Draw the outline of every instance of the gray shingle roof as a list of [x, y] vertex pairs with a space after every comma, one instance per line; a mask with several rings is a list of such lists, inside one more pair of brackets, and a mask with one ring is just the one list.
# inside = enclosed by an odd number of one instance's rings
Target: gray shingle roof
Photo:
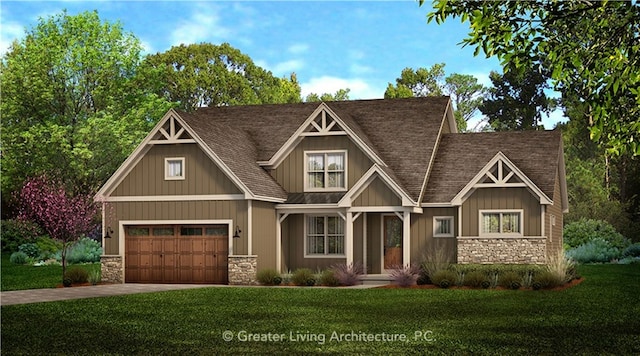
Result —
[[423, 202], [428, 203], [443, 203], [450, 202], [489, 161], [500, 151], [522, 171], [527, 177], [552, 200], [554, 187], [561, 151], [561, 133], [557, 131], [527, 131], [520, 132], [471, 133], [463, 134], [445, 134], [441, 139], [435, 161], [427, 185]]

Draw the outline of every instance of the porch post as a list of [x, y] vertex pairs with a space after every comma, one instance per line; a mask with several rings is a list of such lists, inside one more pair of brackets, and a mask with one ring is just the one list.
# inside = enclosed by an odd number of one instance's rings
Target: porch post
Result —
[[411, 213], [408, 211], [403, 212], [403, 264], [406, 266], [410, 266], [411, 263], [410, 258], [410, 217]]
[[276, 271], [281, 274], [281, 262], [282, 236], [281, 225], [282, 221], [280, 218], [280, 213], [277, 213], [276, 216], [277, 221], [276, 222]]
[[345, 244], [346, 264], [348, 265], [352, 264], [354, 259], [353, 248], [353, 212], [347, 212], [345, 222], [345, 240], [346, 238]]

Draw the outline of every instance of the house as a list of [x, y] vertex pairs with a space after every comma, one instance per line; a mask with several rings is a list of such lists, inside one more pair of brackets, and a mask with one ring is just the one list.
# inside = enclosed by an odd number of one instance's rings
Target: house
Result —
[[189, 283], [254, 283], [256, 271], [269, 268], [285, 271], [299, 268], [324, 269], [336, 263], [362, 263], [368, 274], [383, 274], [395, 265], [419, 264], [427, 254], [443, 250], [451, 261], [461, 263], [545, 263], [546, 257], [562, 248], [562, 215], [568, 208], [562, 141], [559, 131], [480, 133], [458, 134], [449, 97], [420, 98], [202, 108], [192, 113], [170, 110], [99, 191], [95, 199], [103, 204], [104, 255], [102, 259], [103, 279], [120, 282]]

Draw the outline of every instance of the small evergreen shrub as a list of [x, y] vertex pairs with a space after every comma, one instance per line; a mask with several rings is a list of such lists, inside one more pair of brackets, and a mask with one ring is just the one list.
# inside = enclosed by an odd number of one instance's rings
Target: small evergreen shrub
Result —
[[[539, 284], [539, 289], [544, 288], [553, 288], [564, 284], [563, 279], [558, 274], [551, 271], [543, 271], [535, 276], [533, 284]], [[535, 286], [532, 287], [535, 289]]]
[[42, 260], [46, 260], [51, 258], [58, 252], [62, 249], [62, 243], [51, 238], [47, 236], [43, 236], [36, 239], [36, 243], [39, 250], [39, 254], [38, 259]]
[[69, 264], [92, 263], [100, 262], [100, 257], [102, 254], [102, 248], [98, 242], [87, 237], [83, 237], [71, 246], [67, 252], [66, 260]]
[[479, 271], [471, 271], [464, 275], [463, 285], [475, 288], [487, 288], [491, 285], [488, 277], [486, 273]]
[[634, 243], [626, 248], [622, 253], [622, 257], [640, 257], [640, 243]]
[[88, 281], [89, 277], [89, 273], [84, 268], [78, 267], [72, 267], [68, 269], [67, 269], [64, 275], [64, 279], [68, 279], [71, 280], [71, 284], [76, 283], [76, 284], [89, 282]]
[[457, 281], [458, 277], [458, 273], [447, 269], [448, 270], [442, 270], [435, 272], [431, 279], [434, 285], [440, 286], [442, 288], [447, 288], [451, 286], [454, 286]]
[[347, 265], [348, 264], [342, 263], [336, 264], [331, 267], [334, 272], [334, 276], [337, 278], [341, 285], [348, 286], [352, 286], [358, 284], [360, 281], [360, 275], [362, 275], [364, 271], [362, 264], [358, 262]]
[[499, 285], [505, 288], [514, 289], [519, 289], [522, 285], [522, 275], [514, 271], [508, 271], [500, 274], [499, 273], [498, 280]]
[[23, 265], [27, 263], [28, 261], [28, 257], [24, 252], [18, 251], [13, 253], [12, 253], [10, 257], [10, 261], [12, 264], [19, 265]]
[[36, 224], [30, 221], [19, 220], [15, 219], [8, 220], [2, 220], [0, 226], [0, 236], [2, 252], [17, 252], [20, 245], [34, 241], [37, 237], [42, 235], [43, 233], [42, 229]]
[[420, 271], [419, 267], [414, 265], [406, 266], [399, 265], [397, 266], [393, 266], [391, 272], [389, 274], [394, 284], [403, 287], [408, 287], [417, 284], [417, 280], [419, 276]]
[[282, 279], [279, 273], [274, 269], [266, 269], [259, 271], [256, 276], [258, 282], [263, 285], [279, 285], [282, 281]]
[[316, 281], [313, 273], [310, 269], [306, 268], [296, 269], [291, 278], [291, 281], [297, 286], [311, 286], [315, 285]]
[[25, 253], [28, 257], [34, 258], [39, 257], [40, 253], [38, 245], [35, 243], [27, 243], [23, 244], [18, 247], [18, 251], [21, 252]]
[[620, 258], [621, 254], [620, 250], [618, 248], [614, 247], [608, 242], [602, 239], [596, 238], [580, 246], [571, 249], [566, 252], [566, 255], [573, 260], [579, 263], [606, 263], [616, 259]]
[[419, 285], [423, 285], [432, 284], [432, 282], [431, 280], [424, 270], [421, 267], [420, 272], [420, 273], [416, 282], [418, 286]]
[[585, 219], [584, 218], [566, 225], [563, 230], [563, 239], [566, 249], [578, 247], [596, 239], [600, 239], [606, 241], [612, 247], [620, 249], [624, 249], [630, 244], [630, 240], [626, 239], [623, 235], [616, 231], [612, 225], [605, 221], [601, 220]]
[[340, 285], [340, 281], [336, 278], [334, 271], [331, 269], [325, 269], [320, 275], [320, 284], [324, 286], [338, 286]]
[[619, 260], [618, 259], [618, 264], [624, 264], [622, 265], [633, 264], [640, 264], [640, 257], [634, 257], [628, 256], [630, 257], [625, 257]]

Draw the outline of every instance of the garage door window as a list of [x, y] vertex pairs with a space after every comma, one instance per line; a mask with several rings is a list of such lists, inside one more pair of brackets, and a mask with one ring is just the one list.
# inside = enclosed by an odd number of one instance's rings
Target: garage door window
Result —
[[199, 227], [181, 227], [180, 234], [183, 236], [202, 236], [203, 229]]
[[209, 236], [227, 236], [228, 234], [227, 226], [219, 226], [215, 227], [205, 228], [205, 234]]
[[134, 227], [130, 227], [132, 228], [128, 228], [128, 234], [131, 236], [148, 236], [149, 234], [149, 228], [144, 228]]
[[161, 227], [157, 228], [153, 228], [153, 235], [156, 236], [174, 236], [175, 233], [174, 228], [170, 227]]

